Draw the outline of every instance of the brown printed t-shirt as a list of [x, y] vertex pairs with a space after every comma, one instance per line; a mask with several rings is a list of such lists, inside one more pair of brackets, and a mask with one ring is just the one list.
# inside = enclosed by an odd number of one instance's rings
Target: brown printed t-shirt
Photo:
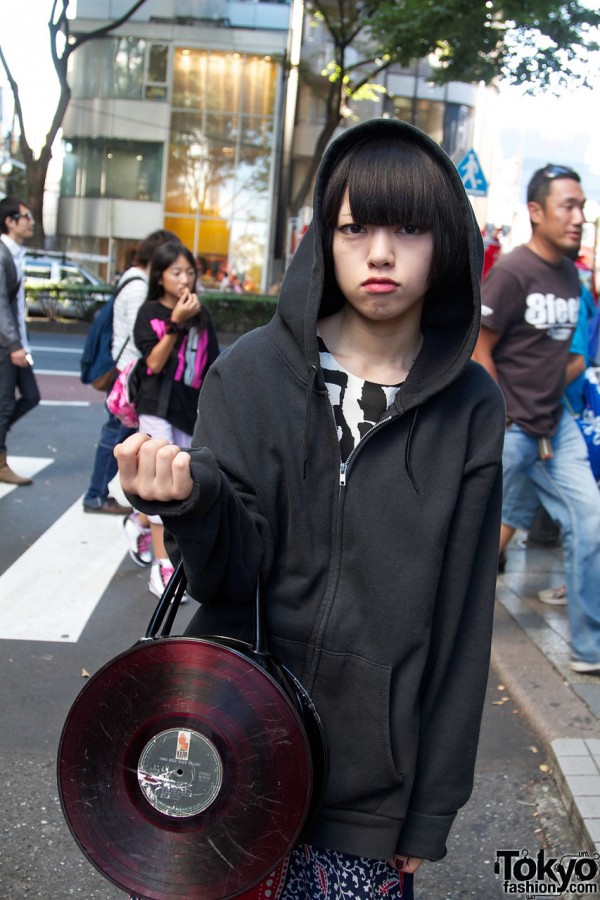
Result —
[[498, 260], [484, 280], [482, 288], [482, 326], [502, 336], [492, 351], [500, 385], [506, 400], [508, 416], [526, 432], [536, 437], [552, 435], [555, 431], [562, 411], [561, 400], [564, 389], [566, 368], [572, 336], [578, 320], [580, 286], [576, 269], [571, 260], [565, 259], [558, 265], [550, 264], [524, 245]]

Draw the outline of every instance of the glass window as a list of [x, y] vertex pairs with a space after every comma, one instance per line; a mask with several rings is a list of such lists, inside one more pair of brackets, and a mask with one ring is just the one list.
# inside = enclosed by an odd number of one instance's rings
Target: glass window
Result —
[[152, 44], [149, 49], [148, 56], [148, 68], [145, 87], [145, 98], [152, 100], [167, 100], [167, 78], [168, 46], [161, 44]]
[[156, 43], [149, 44], [146, 40], [133, 37], [109, 37], [84, 43], [69, 59], [69, 76], [73, 98], [89, 98], [94, 97], [139, 100], [143, 98], [151, 100], [167, 100], [168, 62], [168, 45]]
[[142, 91], [146, 42], [142, 39], [122, 37], [96, 40], [83, 44], [70, 58], [70, 80], [73, 97], [92, 97], [134, 99], [141, 99]]
[[252, 272], [251, 283], [259, 289], [268, 242], [274, 118], [279, 66], [268, 57], [180, 48], [175, 51], [173, 66], [172, 112], [164, 224], [174, 230], [205, 263], [206, 278], [213, 277], [215, 265], [221, 270], [234, 267], [239, 274]]
[[158, 143], [106, 139], [73, 139], [65, 145], [65, 151], [61, 191], [64, 196], [160, 201], [162, 145]]
[[147, 81], [155, 83], [167, 83], [167, 77], [168, 46], [160, 44], [151, 44], [149, 51], [148, 70]]
[[242, 82], [243, 88], [241, 111], [250, 114], [271, 115], [274, 107], [276, 84], [276, 71], [270, 59], [266, 57], [245, 57]]
[[444, 139], [441, 146], [451, 157], [460, 150], [463, 151], [472, 146], [473, 109], [465, 105], [447, 102], [445, 111], [444, 124]]

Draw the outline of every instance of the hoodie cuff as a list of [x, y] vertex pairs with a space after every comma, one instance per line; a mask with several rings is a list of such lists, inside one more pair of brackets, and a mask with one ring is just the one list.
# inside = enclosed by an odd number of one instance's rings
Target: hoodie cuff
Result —
[[433, 816], [416, 813], [409, 811], [403, 824], [397, 847], [397, 854], [435, 861], [443, 858], [447, 854], [446, 842], [450, 829], [454, 821], [456, 814], [441, 816]]

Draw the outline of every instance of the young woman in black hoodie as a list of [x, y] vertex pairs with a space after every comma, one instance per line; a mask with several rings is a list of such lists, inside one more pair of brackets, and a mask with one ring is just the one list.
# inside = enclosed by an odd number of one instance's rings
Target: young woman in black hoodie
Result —
[[202, 390], [192, 452], [136, 434], [116, 450], [123, 486], [139, 508], [161, 513], [175, 553], [183, 555], [189, 593], [203, 604], [193, 622], [202, 634], [226, 633], [253, 607], [256, 581], [260, 573], [271, 651], [305, 684], [323, 721], [330, 761], [325, 800], [306, 840], [286, 862], [282, 900], [310, 897], [400, 897], [405, 873], [411, 877], [423, 859], [441, 859], [453, 819], [470, 794], [488, 668], [498, 544], [504, 407], [499, 389], [483, 369], [470, 360], [479, 329], [482, 239], [455, 166], [433, 140], [406, 123], [380, 118], [347, 130], [326, 151], [316, 182], [313, 220], [284, 278], [276, 315], [268, 325], [241, 338], [212, 366]]

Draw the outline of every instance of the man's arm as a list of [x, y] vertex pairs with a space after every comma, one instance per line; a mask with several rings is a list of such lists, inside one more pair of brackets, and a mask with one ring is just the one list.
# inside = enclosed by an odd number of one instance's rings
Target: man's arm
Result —
[[570, 384], [584, 372], [586, 368], [586, 361], [583, 355], [570, 352], [567, 364], [566, 373], [566, 385]]
[[10, 252], [4, 248], [0, 253], [0, 344], [7, 352], [12, 353], [23, 349], [20, 337], [14, 304], [11, 300], [9, 289], [9, 281], [7, 273], [7, 261], [4, 255]]
[[501, 335], [488, 328], [481, 326], [479, 337], [473, 355], [473, 359], [484, 367], [497, 383], [498, 377], [493, 357], [493, 350], [500, 339]]

